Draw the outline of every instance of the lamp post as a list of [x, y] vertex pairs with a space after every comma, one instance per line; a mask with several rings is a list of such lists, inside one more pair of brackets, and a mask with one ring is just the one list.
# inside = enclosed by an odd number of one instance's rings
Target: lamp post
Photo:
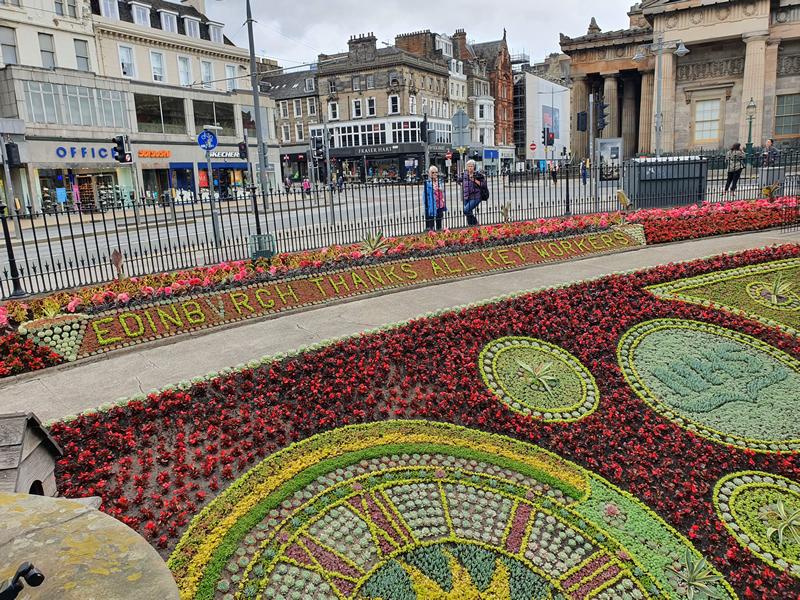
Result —
[[682, 40], [666, 42], [665, 43], [663, 33], [659, 33], [656, 41], [651, 44], [641, 46], [632, 59], [636, 62], [640, 62], [646, 59], [645, 50], [650, 52], [656, 56], [656, 67], [655, 71], [656, 81], [656, 103], [654, 119], [655, 121], [655, 151], [656, 157], [661, 157], [661, 139], [663, 128], [662, 93], [663, 83], [663, 56], [666, 50], [670, 50], [675, 47], [674, 54], [679, 57], [684, 57], [690, 52]]
[[752, 135], [752, 128], [757, 108], [757, 105], [752, 97], [746, 106], [746, 113], [748, 124], [748, 137], [746, 147], [746, 154], [748, 162], [752, 163], [753, 148]]

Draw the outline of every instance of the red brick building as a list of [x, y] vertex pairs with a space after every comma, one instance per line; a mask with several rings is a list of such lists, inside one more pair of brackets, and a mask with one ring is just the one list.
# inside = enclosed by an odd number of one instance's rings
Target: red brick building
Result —
[[514, 87], [511, 58], [506, 39], [506, 31], [504, 30], [502, 40], [473, 44], [475, 53], [486, 60], [487, 72], [490, 81], [491, 93], [494, 98], [495, 120], [495, 146], [514, 146], [513, 101], [513, 91]]

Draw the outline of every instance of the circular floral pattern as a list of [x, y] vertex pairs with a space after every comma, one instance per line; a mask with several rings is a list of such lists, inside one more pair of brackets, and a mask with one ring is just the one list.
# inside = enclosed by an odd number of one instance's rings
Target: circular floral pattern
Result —
[[507, 337], [496, 340], [485, 347], [481, 353], [478, 363], [484, 382], [497, 397], [514, 411], [549, 421], [575, 421], [593, 412], [599, 404], [599, 391], [594, 377], [578, 359], [564, 349], [535, 338], [521, 337]]
[[639, 396], [655, 410], [677, 424], [709, 439], [739, 447], [768, 452], [789, 452], [800, 448], [800, 422], [785, 417], [796, 412], [800, 385], [800, 361], [779, 350], [752, 337], [711, 324], [694, 321], [671, 319], [657, 319], [637, 325], [623, 335], [618, 347], [618, 360], [626, 379]]
[[731, 474], [719, 481], [714, 490], [714, 503], [719, 518], [742, 546], [746, 547], [766, 562], [796, 577], [800, 577], [800, 485], [789, 479], [767, 473], [749, 471]]
[[760, 281], [749, 284], [746, 289], [748, 296], [755, 302], [761, 305], [774, 310], [800, 311], [800, 296], [789, 289], [785, 291], [776, 291], [773, 283]]
[[721, 598], [736, 597], [720, 575], [695, 552], [688, 542], [645, 507], [601, 478], [536, 447], [511, 439], [440, 423], [400, 421], [342, 428], [307, 439], [263, 461], [199, 515], [169, 561], [184, 597], [202, 599], [235, 597], [403, 600], [482, 597], [518, 599], [545, 597], [555, 599], [598, 597], [613, 600], [676, 596], [690, 568], [706, 571], [709, 586]]

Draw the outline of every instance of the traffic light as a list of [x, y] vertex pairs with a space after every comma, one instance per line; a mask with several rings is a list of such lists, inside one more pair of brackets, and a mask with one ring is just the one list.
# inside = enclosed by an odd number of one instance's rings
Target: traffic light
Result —
[[547, 146], [554, 146], [555, 140], [555, 136], [554, 132], [553, 132], [548, 129], [547, 134]]
[[323, 159], [325, 155], [324, 150], [324, 142], [323, 138], [319, 137], [312, 138], [313, 142], [313, 157], [316, 159]]
[[243, 141], [238, 144], [239, 154], [239, 158], [244, 160], [248, 159], [248, 148], [247, 144]]
[[601, 131], [605, 129], [608, 124], [609, 115], [607, 111], [609, 104], [603, 103], [597, 103], [598, 113], [598, 130]]
[[422, 123], [421, 127], [420, 138], [421, 142], [426, 143], [428, 142], [428, 119], [427, 114], [425, 114]]
[[548, 134], [549, 129], [545, 127], [546, 128], [542, 128], [542, 142], [543, 146], [547, 146]]
[[126, 151], [126, 140], [125, 136], [121, 135], [115, 137], [111, 140], [115, 145], [112, 152], [116, 161], [125, 164], [129, 164], [133, 162], [131, 153]]
[[577, 131], [586, 132], [588, 129], [588, 115], [586, 111], [582, 111], [577, 113]]
[[8, 142], [5, 146], [5, 151], [6, 155], [7, 163], [9, 167], [18, 167], [22, 165], [20, 157], [19, 146], [14, 142]]

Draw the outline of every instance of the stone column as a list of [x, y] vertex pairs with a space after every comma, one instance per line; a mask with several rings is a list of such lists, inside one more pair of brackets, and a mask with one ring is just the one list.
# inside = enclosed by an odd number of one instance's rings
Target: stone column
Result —
[[765, 98], [765, 77], [766, 43], [768, 35], [765, 31], [760, 33], [745, 34], [743, 38], [746, 44], [745, 63], [741, 101], [739, 139], [743, 144], [747, 141], [749, 126], [745, 108], [751, 97], [755, 100], [757, 107], [752, 128], [752, 135], [753, 143], [757, 146], [763, 142], [762, 134]]
[[584, 75], [575, 75], [573, 78], [573, 85], [571, 91], [571, 102], [573, 106], [571, 124], [571, 149], [574, 156], [581, 158], [588, 156], [588, 151], [589, 131], [581, 132], [577, 130], [577, 114], [583, 111], [587, 112], [587, 124], [588, 122], [589, 100], [589, 91], [587, 79]]
[[[662, 55], [661, 75], [662, 79], [661, 88], [661, 109], [662, 115], [661, 152], [674, 152], [676, 93], [676, 80], [677, 62], [672, 50], [666, 49]], [[653, 127], [655, 130], [655, 123], [657, 114], [658, 90], [658, 71], [653, 75], [656, 79], [653, 96]], [[652, 148], [656, 151], [656, 134], [654, 130]], [[656, 70], [658, 63], [656, 59]]]
[[604, 75], [603, 99], [603, 103], [608, 104], [608, 113], [607, 126], [602, 132], [601, 138], [614, 138], [619, 137], [619, 113], [618, 82], [617, 73]]
[[637, 139], [636, 135], [637, 131], [638, 119], [636, 97], [636, 90], [638, 83], [634, 77], [628, 77], [623, 80], [623, 96], [621, 122], [621, 135], [623, 139], [623, 155], [625, 159], [629, 158], [635, 154], [637, 150]]
[[765, 77], [764, 92], [764, 107], [762, 125], [762, 135], [769, 138], [775, 134], [775, 112], [776, 106], [770, 99], [774, 98], [776, 93], [777, 85], [778, 56], [780, 43], [780, 39], [771, 39], [766, 41], [765, 58], [765, 66], [764, 73]]
[[648, 153], [652, 152], [653, 126], [654, 128], [653, 117], [654, 75], [652, 71], [642, 73], [641, 86], [639, 120], [639, 140], [638, 151], [641, 153]]

